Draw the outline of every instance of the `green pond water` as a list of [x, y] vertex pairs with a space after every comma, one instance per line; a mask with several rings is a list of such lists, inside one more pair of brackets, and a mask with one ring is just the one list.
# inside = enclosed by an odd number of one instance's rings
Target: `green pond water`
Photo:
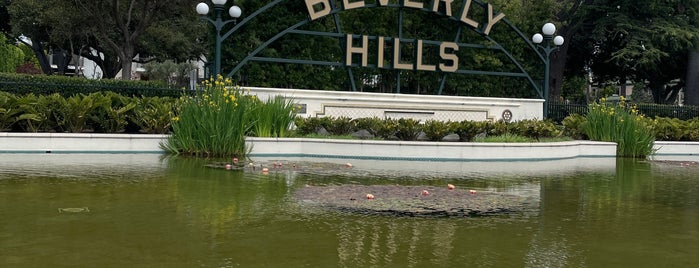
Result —
[[[610, 158], [528, 162], [482, 162], [450, 163], [309, 159], [313, 162], [353, 163], [352, 168], [319, 164], [293, 170], [272, 170], [266, 176], [257, 171], [230, 171], [205, 167], [206, 161], [187, 159], [162, 159], [157, 155], [0, 154], [0, 267], [699, 267], [699, 164], [655, 163]], [[482, 217], [401, 217], [344, 212], [318, 207], [296, 199], [293, 192], [306, 185], [375, 184], [442, 186], [453, 183], [457, 188], [535, 196], [540, 204], [532, 211]], [[305, 163], [303, 159], [294, 159], [295, 163]]]

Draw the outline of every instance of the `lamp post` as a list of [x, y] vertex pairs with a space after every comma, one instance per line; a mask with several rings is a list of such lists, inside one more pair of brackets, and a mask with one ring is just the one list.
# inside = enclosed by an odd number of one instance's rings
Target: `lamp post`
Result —
[[[544, 98], [544, 116], [546, 119], [548, 110], [549, 87], [550, 65], [550, 54], [553, 52], [558, 50], [560, 46], [564, 44], [564, 38], [561, 36], [554, 36], [556, 29], [555, 25], [552, 23], [546, 23], [542, 28], [543, 35], [537, 32], [532, 38], [533, 43], [537, 44], [537, 48], [543, 52], [545, 67], [543, 90]], [[545, 41], [545, 46], [538, 45]], [[554, 45], [555, 46], [551, 46], [552, 40]]]
[[228, 0], [212, 0], [214, 11], [214, 20], [206, 16], [209, 12], [209, 5], [203, 2], [196, 5], [196, 12], [215, 27], [216, 33], [214, 57], [214, 75], [218, 75], [221, 74], [221, 44], [223, 40], [221, 33], [222, 28], [229, 23], [235, 23], [237, 18], [241, 16], [242, 12], [238, 6], [231, 6], [227, 13], [234, 19], [227, 20], [223, 20], [223, 13], [225, 9], [224, 5]]

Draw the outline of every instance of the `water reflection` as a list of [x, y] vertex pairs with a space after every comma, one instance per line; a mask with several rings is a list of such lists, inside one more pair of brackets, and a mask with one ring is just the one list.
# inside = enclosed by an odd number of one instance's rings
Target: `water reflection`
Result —
[[[642, 267], [694, 267], [699, 264], [699, 188], [699, 168], [644, 161], [593, 159], [538, 163], [402, 163], [352, 160], [356, 174], [288, 171], [263, 174], [207, 168], [201, 159], [162, 159], [156, 155], [0, 155], [0, 267], [49, 267], [74, 265], [92, 267], [356, 267]], [[307, 207], [293, 199], [294, 190], [305, 185], [365, 184], [439, 185], [453, 183], [459, 188], [537, 196], [541, 199], [536, 213], [503, 215], [478, 218], [419, 218], [364, 215]], [[56, 208], [89, 207], [90, 213], [59, 213]]]

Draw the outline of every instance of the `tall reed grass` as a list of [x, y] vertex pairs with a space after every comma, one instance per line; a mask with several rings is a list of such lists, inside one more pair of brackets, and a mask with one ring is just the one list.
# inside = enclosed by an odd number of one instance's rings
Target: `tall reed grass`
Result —
[[286, 137], [290, 128], [296, 117], [294, 100], [284, 98], [281, 96], [274, 96], [263, 102], [258, 102], [253, 109], [253, 112], [256, 117], [253, 126], [253, 131], [252, 135], [259, 137]]
[[590, 104], [589, 111], [587, 115], [587, 121], [583, 126], [584, 131], [591, 140], [613, 142], [617, 142], [617, 156], [624, 157], [645, 158], [653, 153], [654, 135], [648, 122], [634, 107], [629, 107], [623, 97], [620, 102], [616, 104], [605, 102], [604, 98], [598, 103]]
[[193, 96], [187, 97], [181, 97], [172, 122], [172, 135], [160, 147], [172, 154], [182, 154], [203, 157], [245, 157], [246, 153], [245, 134], [250, 132], [253, 124], [252, 112], [257, 101], [255, 96], [245, 94], [241, 88], [233, 85], [231, 79], [225, 79], [220, 75], [215, 79], [211, 79], [204, 81], [202, 89]]

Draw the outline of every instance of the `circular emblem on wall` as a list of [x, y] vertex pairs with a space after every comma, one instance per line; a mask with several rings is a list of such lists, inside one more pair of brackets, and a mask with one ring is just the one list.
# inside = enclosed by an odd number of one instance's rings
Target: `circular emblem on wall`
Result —
[[506, 122], [510, 122], [512, 119], [512, 113], [511, 111], [506, 109], [506, 110], [503, 111], [502, 116], [502, 120]]

